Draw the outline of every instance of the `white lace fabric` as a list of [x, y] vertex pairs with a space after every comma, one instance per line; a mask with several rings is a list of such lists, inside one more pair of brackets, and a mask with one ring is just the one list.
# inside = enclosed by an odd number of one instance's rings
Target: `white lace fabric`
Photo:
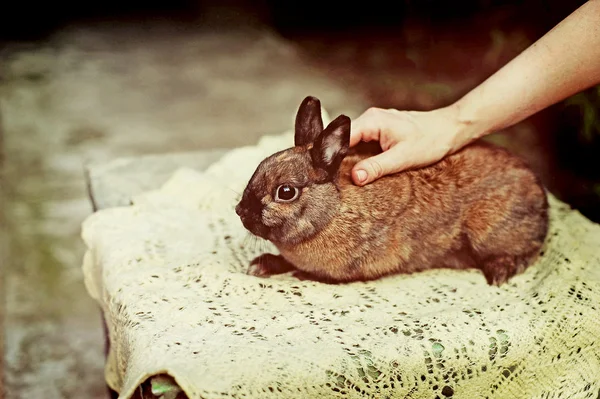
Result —
[[435, 270], [411, 275], [398, 275], [371, 282], [333, 285], [298, 280], [288, 274], [263, 279], [244, 274], [251, 259], [264, 252], [278, 253], [270, 243], [251, 239], [232, 208], [258, 163], [273, 152], [293, 145], [293, 135], [267, 136], [255, 146], [235, 149], [203, 173], [180, 168], [162, 188], [135, 198], [133, 206], [101, 210], [84, 221], [83, 237], [88, 249], [84, 259], [85, 282], [90, 294], [101, 305], [108, 327], [111, 348], [106, 366], [106, 382], [124, 398], [130, 398], [137, 387], [152, 375], [170, 373], [190, 398], [449, 398], [598, 398], [600, 389], [600, 228], [550, 195], [550, 231], [541, 259], [502, 287], [489, 287], [480, 271]]

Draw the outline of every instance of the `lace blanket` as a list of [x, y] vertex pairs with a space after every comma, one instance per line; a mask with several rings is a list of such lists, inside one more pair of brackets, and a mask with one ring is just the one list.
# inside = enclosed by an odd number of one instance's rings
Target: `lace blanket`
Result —
[[102, 305], [112, 346], [106, 364], [106, 382], [124, 398], [130, 398], [139, 385], [153, 375], [169, 373], [190, 398], [365, 398], [597, 398], [600, 390], [600, 228], [550, 195], [551, 226], [543, 257], [532, 267], [500, 288], [488, 286], [479, 271], [435, 270], [417, 274], [393, 276], [372, 282], [333, 286], [295, 279], [288, 274], [265, 279], [245, 275], [250, 260], [264, 251], [276, 251], [271, 244], [251, 238], [232, 209], [254, 169], [263, 158], [294, 143], [291, 131], [280, 136], [266, 136], [256, 146], [235, 149], [203, 173], [181, 168], [161, 189], [138, 196], [131, 207], [105, 209], [90, 216], [83, 225], [83, 237], [88, 249], [83, 264], [88, 292]]

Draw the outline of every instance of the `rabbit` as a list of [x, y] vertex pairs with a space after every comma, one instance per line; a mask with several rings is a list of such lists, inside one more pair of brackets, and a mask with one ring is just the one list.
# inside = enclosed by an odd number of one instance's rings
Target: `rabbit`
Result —
[[295, 120], [294, 147], [273, 154], [260, 163], [248, 183], [235, 210], [245, 228], [255, 235], [272, 242], [281, 254], [264, 254], [251, 261], [247, 274], [262, 277], [294, 271], [299, 278], [335, 284], [374, 280], [391, 274], [420, 272], [434, 268], [480, 269], [489, 285], [499, 286], [534, 262], [539, 254], [548, 231], [548, 203], [544, 186], [525, 161], [502, 148], [488, 143], [476, 142], [430, 166], [389, 175], [361, 187], [352, 183], [351, 170], [358, 161], [382, 151], [378, 143], [361, 143], [349, 149], [351, 119], [342, 114], [324, 128], [321, 116], [321, 102], [310, 95], [300, 105]]

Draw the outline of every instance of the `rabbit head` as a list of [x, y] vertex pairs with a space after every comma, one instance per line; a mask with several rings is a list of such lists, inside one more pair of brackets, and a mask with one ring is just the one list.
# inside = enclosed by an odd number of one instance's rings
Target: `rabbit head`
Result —
[[324, 128], [321, 113], [321, 106], [319, 100], [309, 96], [302, 102], [297, 113], [295, 123], [295, 146], [272, 155], [261, 162], [244, 190], [241, 201], [236, 205], [236, 212], [240, 217], [243, 224], [250, 232], [275, 244], [294, 245], [304, 241], [315, 235], [326, 226], [339, 211], [341, 200], [336, 181], [341, 163], [349, 151], [350, 128], [350, 120], [347, 116], [341, 115]]

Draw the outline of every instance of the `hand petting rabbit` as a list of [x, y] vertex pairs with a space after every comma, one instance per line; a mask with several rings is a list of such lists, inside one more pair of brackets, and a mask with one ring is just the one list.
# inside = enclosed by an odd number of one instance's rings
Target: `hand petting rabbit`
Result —
[[540, 181], [523, 160], [496, 146], [482, 143], [475, 143], [429, 167], [392, 174], [361, 187], [354, 185], [351, 176], [352, 167], [360, 160], [382, 151], [377, 143], [361, 143], [350, 149], [349, 144], [351, 120], [345, 116], [339, 116], [324, 129], [319, 99], [307, 96], [298, 110], [295, 126], [295, 146], [272, 155], [261, 162], [250, 180], [236, 209], [244, 226], [252, 233], [270, 241], [279, 249], [280, 255], [264, 254], [252, 261], [248, 273], [258, 277], [297, 270], [299, 277], [334, 283], [370, 280], [396, 273], [411, 273], [435, 268], [480, 269], [489, 284], [500, 285], [516, 274], [521, 272], [536, 259], [546, 237], [548, 225], [548, 205], [545, 191]]

